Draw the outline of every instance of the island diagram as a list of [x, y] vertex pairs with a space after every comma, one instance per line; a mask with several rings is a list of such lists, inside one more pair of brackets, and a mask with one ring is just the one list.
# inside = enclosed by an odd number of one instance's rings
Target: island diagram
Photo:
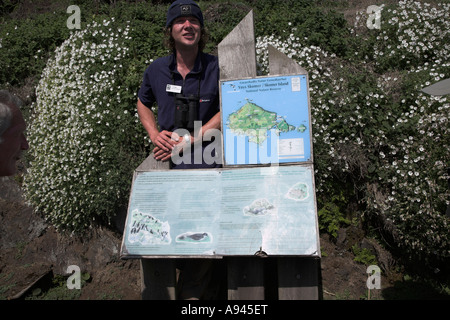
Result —
[[168, 222], [164, 222], [156, 218], [151, 215], [142, 213], [138, 210], [133, 210], [132, 215], [131, 223], [131, 227], [128, 239], [130, 243], [140, 243], [141, 245], [158, 244], [171, 244], [170, 230], [170, 226]]
[[270, 203], [267, 199], [263, 198], [254, 201], [251, 205], [244, 207], [243, 211], [245, 215], [250, 216], [261, 216], [276, 213], [276, 209], [274, 205]]
[[302, 201], [308, 198], [309, 197], [308, 186], [308, 185], [302, 182], [299, 182], [293, 186], [289, 189], [287, 195], [286, 193], [286, 198], [296, 201]]
[[[226, 124], [230, 130], [237, 135], [245, 135], [249, 137], [249, 141], [261, 145], [267, 138], [269, 130], [274, 129], [278, 135], [282, 132], [284, 133], [295, 130], [295, 126], [288, 124], [286, 120], [275, 112], [269, 111], [254, 103], [250, 99], [246, 99], [247, 102], [238, 110], [229, 114]], [[305, 132], [306, 127], [303, 125], [296, 130], [300, 132]]]

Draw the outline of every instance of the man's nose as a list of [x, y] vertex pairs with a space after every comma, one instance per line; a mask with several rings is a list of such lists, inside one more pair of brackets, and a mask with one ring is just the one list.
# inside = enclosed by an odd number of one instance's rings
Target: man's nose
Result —
[[183, 26], [185, 27], [183, 28], [191, 28], [192, 26], [191, 22], [187, 19], [186, 19]]

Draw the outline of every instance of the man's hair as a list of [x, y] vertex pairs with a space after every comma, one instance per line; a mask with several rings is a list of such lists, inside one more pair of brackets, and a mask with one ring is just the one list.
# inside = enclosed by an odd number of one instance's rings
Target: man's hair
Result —
[[[164, 28], [164, 44], [167, 48], [173, 52], [175, 52], [175, 42], [173, 37], [172, 36], [172, 25], [168, 26], [170, 27]], [[209, 36], [208, 32], [206, 28], [202, 27], [201, 30], [200, 40], [198, 44], [199, 50], [199, 51], [203, 51], [209, 38]]]
[[10, 127], [12, 119], [12, 110], [10, 106], [13, 105], [19, 108], [23, 105], [23, 102], [17, 97], [6, 90], [0, 90], [0, 144], [2, 141], [2, 136], [6, 130]]

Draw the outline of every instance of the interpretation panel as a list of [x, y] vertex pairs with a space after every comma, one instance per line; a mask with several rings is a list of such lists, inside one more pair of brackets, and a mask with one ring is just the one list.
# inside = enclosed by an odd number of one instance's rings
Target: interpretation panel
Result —
[[293, 165], [288, 166], [254, 167], [226, 169], [182, 170], [135, 172], [121, 252], [122, 257], [169, 256], [201, 256], [252, 255], [262, 251], [268, 255], [320, 256], [315, 193], [312, 166]]
[[276, 163], [303, 163], [312, 161], [310, 113], [307, 75], [296, 75], [220, 81], [222, 127], [223, 131], [224, 166], [253, 165]]

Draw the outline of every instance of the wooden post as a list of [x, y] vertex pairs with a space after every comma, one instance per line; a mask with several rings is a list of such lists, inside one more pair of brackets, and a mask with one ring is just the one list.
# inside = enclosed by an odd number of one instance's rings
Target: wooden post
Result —
[[271, 45], [268, 45], [269, 61], [269, 74], [272, 75], [295, 74], [293, 73], [302, 74], [307, 74], [307, 71], [298, 64], [283, 53], [279, 51]]
[[227, 264], [228, 270], [228, 300], [264, 300], [265, 296], [264, 283], [264, 264], [263, 266], [264, 258], [252, 257], [230, 257]]
[[169, 170], [170, 168], [170, 162], [168, 161], [163, 162], [155, 159], [153, 153], [147, 157], [138, 167], [135, 171], [143, 171], [164, 170]]
[[141, 296], [142, 300], [176, 300], [176, 274], [175, 259], [161, 259], [155, 258], [153, 259], [140, 259], [141, 281]]
[[220, 74], [220, 79], [223, 80], [237, 78], [256, 77], [256, 56], [254, 32], [254, 28], [253, 11], [250, 11], [247, 15], [218, 45], [218, 51]]
[[[175, 259], [153, 258], [140, 259], [141, 291], [141, 298], [144, 300], [176, 300], [176, 274]], [[153, 153], [147, 157], [135, 171], [170, 170], [170, 161], [163, 162], [155, 159]]]
[[320, 262], [319, 258], [309, 258], [295, 257], [289, 258], [286, 257], [282, 258], [278, 258], [278, 300], [315, 300], [319, 299], [319, 289], [320, 285], [319, 282]]

